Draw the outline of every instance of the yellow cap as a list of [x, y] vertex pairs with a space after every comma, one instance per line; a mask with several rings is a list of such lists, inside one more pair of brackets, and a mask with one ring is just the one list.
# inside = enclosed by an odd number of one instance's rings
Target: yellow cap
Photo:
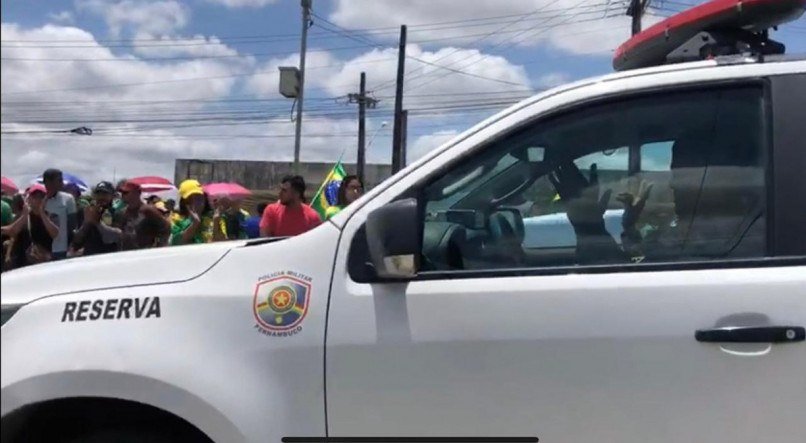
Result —
[[189, 179], [182, 182], [179, 187], [179, 194], [182, 199], [186, 199], [195, 194], [203, 195], [204, 191], [199, 181], [193, 179]]

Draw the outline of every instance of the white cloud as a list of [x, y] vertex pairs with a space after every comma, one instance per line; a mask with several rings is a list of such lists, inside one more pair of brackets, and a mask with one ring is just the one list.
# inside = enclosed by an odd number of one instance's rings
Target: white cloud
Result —
[[[404, 24], [410, 25], [408, 32], [409, 41], [438, 39], [438, 44], [470, 44], [475, 47], [487, 45], [501, 50], [513, 46], [530, 46], [545, 44], [576, 54], [607, 53], [629, 36], [630, 19], [623, 14], [627, 5], [625, 1], [603, 2], [587, 2], [576, 0], [474, 0], [471, 7], [463, 7], [455, 2], [444, 2], [429, 0], [375, 0], [371, 2], [360, 0], [338, 0], [329, 19], [342, 26], [352, 29], [367, 28], [367, 23], [371, 23], [373, 27], [394, 27]], [[454, 22], [463, 20], [474, 20], [463, 23], [423, 26], [421, 24]], [[398, 38], [392, 33], [386, 37], [393, 40]], [[653, 18], [647, 17], [648, 24], [653, 22]], [[478, 20], [485, 17], [493, 19]]]
[[571, 80], [568, 74], [560, 72], [553, 72], [540, 76], [535, 83], [537, 87], [544, 88], [551, 88], [562, 85], [567, 83]]
[[[181, 158], [255, 160], [270, 161], [290, 161], [293, 157], [293, 123], [287, 121], [273, 124], [259, 123], [245, 126], [204, 128], [192, 130], [143, 130], [130, 134], [81, 136], [75, 135], [50, 135], [38, 137], [3, 137], [2, 175], [10, 177], [18, 184], [27, 183], [48, 167], [56, 167], [83, 178], [87, 183], [145, 175], [157, 175], [173, 179], [175, 160]], [[302, 161], [335, 161], [342, 150], [346, 151], [345, 159], [352, 161], [357, 140], [351, 136], [332, 138], [333, 134], [354, 134], [356, 130], [356, 119], [315, 119], [307, 118], [304, 124]], [[378, 156], [370, 157], [370, 161], [386, 160]]]
[[[503, 57], [484, 54], [474, 49], [444, 48], [437, 51], [425, 51], [415, 44], [407, 47], [407, 55], [423, 60], [426, 64], [410, 58], [406, 60], [406, 92], [412, 92], [406, 96], [405, 106], [413, 106], [433, 100], [433, 94], [465, 94], [515, 91], [529, 88], [529, 79], [524, 68], [513, 64]], [[325, 51], [309, 52], [306, 59], [305, 90], [312, 88], [323, 89], [330, 97], [340, 97], [358, 91], [359, 79], [362, 71], [367, 73], [367, 90], [372, 91], [381, 98], [383, 104], [391, 105], [397, 66], [397, 48], [374, 49], [344, 61]], [[278, 90], [279, 78], [278, 66], [299, 66], [299, 54], [292, 54], [287, 57], [272, 59], [261, 66], [261, 70], [271, 74], [248, 80], [247, 87], [249, 92], [258, 93], [265, 97], [280, 97]], [[448, 71], [426, 63], [459, 67], [470, 76]]]
[[[258, 94], [262, 97], [280, 98], [279, 89], [279, 66], [299, 66], [299, 52], [284, 57], [271, 59], [260, 66], [259, 70], [267, 74], [250, 78], [246, 83], [247, 92]], [[305, 90], [308, 91], [314, 88], [320, 88], [327, 84], [329, 79], [338, 71], [338, 66], [331, 66], [339, 63], [338, 59], [329, 52], [317, 50], [313, 47], [306, 55], [306, 65]]]
[[[233, 75], [252, 71], [254, 63], [249, 57], [192, 60], [172, 63], [142, 61], [131, 55], [116, 55], [96, 42], [92, 34], [78, 28], [51, 25], [25, 30], [14, 24], [2, 23], [3, 40], [82, 41], [81, 48], [60, 48], [59, 58], [101, 59], [105, 62], [42, 62], [29, 59], [54, 57], [52, 53], [43, 48], [2, 48], [3, 63], [0, 67], [0, 82], [4, 131], [68, 130], [80, 126], [88, 126], [96, 132], [91, 136], [60, 134], [36, 136], [3, 135], [2, 172], [23, 184], [49, 166], [55, 166], [80, 175], [91, 181], [110, 179], [115, 168], [118, 176], [157, 173], [172, 176], [173, 160], [178, 157], [200, 156], [260, 154], [264, 159], [267, 155], [265, 139], [240, 139], [247, 152], [222, 146], [226, 141], [220, 135], [256, 132], [254, 127], [201, 128], [191, 132], [174, 129], [154, 130], [136, 120], [173, 120], [172, 126], [180, 126], [187, 121], [201, 118], [216, 110], [203, 100], [215, 100], [228, 97], [240, 78]], [[215, 138], [194, 136], [200, 134], [214, 134]], [[48, 120], [52, 123], [32, 123], [32, 120]], [[173, 81], [183, 79], [199, 79], [192, 81]], [[122, 85], [107, 88], [102, 85]], [[130, 123], [115, 123], [121, 119]]]
[[134, 37], [133, 48], [134, 52], [145, 57], [179, 57], [183, 56], [190, 57], [233, 57], [239, 55], [236, 50], [227, 46], [217, 36], [210, 36], [196, 35], [191, 37], [169, 36], [157, 36], [143, 32], [138, 34]]
[[[41, 48], [3, 48], [0, 81], [4, 122], [3, 131], [66, 130], [85, 125], [96, 131], [91, 137], [68, 134], [3, 136], [2, 173], [23, 184], [53, 165], [91, 181], [151, 174], [173, 177], [175, 158], [216, 158], [258, 160], [288, 160], [292, 158], [294, 125], [290, 120], [290, 100], [279, 100], [277, 66], [298, 64], [298, 55], [294, 54], [257, 65], [252, 57], [242, 56], [212, 36], [195, 36], [208, 43], [204, 50], [133, 47], [134, 54], [119, 54], [98, 43], [93, 35], [79, 28], [50, 25], [28, 30], [14, 24], [2, 24], [3, 40], [82, 41], [81, 48], [60, 48], [58, 58], [102, 59], [106, 62], [42, 62], [17, 60], [55, 57], [53, 53]], [[336, 108], [346, 111], [343, 116], [313, 116], [323, 102], [315, 99], [357, 92], [360, 71], [367, 71], [368, 85], [382, 101], [379, 109], [368, 112], [368, 139], [378, 133], [367, 153], [368, 162], [389, 162], [392, 126], [389, 115], [394, 88], [376, 89], [383, 82], [394, 79], [396, 67], [396, 49], [388, 48], [341, 59], [328, 52], [310, 50], [308, 60], [306, 114], [303, 127], [303, 161], [334, 161], [343, 150], [347, 161], [355, 158], [357, 124], [354, 105]], [[523, 88], [454, 73], [426, 85], [425, 81], [442, 76], [447, 72], [409, 59], [407, 65], [408, 108], [448, 101], [441, 95], [497, 92]], [[439, 131], [441, 118], [417, 115], [411, 117], [409, 133], [410, 161], [454, 135], [457, 131]], [[471, 74], [528, 85], [530, 81], [524, 69], [498, 56], [490, 56], [466, 69]], [[433, 63], [447, 63], [483, 57], [478, 51], [453, 48], [427, 51], [413, 44], [407, 53]], [[139, 55], [158, 56], [185, 55], [224, 55], [233, 58], [168, 61], [141, 61]], [[255, 93], [270, 100], [232, 104], [219, 101], [240, 92]], [[258, 116], [260, 122], [244, 124], [240, 115]], [[447, 127], [465, 127], [469, 122], [452, 119]], [[424, 121], [435, 133], [421, 137]], [[165, 120], [162, 129], [145, 120]], [[31, 119], [53, 120], [53, 124], [31, 123]], [[377, 132], [381, 120], [389, 120], [389, 126]], [[173, 42], [182, 37], [162, 37], [164, 41]], [[237, 77], [242, 73], [267, 73]], [[102, 85], [122, 85], [108, 89]], [[36, 101], [54, 102], [36, 105]], [[273, 121], [262, 120], [277, 115]]]
[[[417, 45], [407, 47], [407, 54], [426, 63], [413, 59], [406, 59], [406, 85], [405, 106], [414, 106], [434, 101], [434, 95], [488, 93], [514, 91], [522, 91], [529, 88], [530, 81], [524, 68], [513, 64], [503, 57], [484, 54], [475, 49], [443, 48], [436, 51], [425, 51]], [[360, 72], [367, 72], [367, 88], [381, 98], [383, 104], [391, 105], [397, 66], [397, 49], [391, 48], [373, 50], [346, 60], [340, 60], [330, 53], [322, 51], [308, 53], [306, 60], [306, 92], [311, 88], [322, 88], [330, 97], [339, 97], [358, 91]], [[266, 97], [280, 97], [278, 90], [279, 75], [277, 66], [298, 66], [299, 54], [293, 54], [283, 58], [270, 60], [260, 68], [269, 75], [253, 78], [248, 83], [248, 90]], [[459, 68], [470, 75], [447, 71], [428, 63]]]
[[135, 34], [144, 33], [155, 35], [171, 34], [175, 31], [183, 28], [188, 24], [190, 17], [190, 8], [174, 0], [149, 1], [145, 0], [125, 0], [117, 2], [113, 2], [106, 0], [77, 0], [76, 7], [81, 11], [87, 11], [103, 17], [109, 29], [110, 34], [117, 37], [121, 35], [124, 30], [131, 28]]
[[73, 24], [75, 20], [73, 13], [69, 11], [62, 11], [58, 13], [48, 13], [48, 19], [54, 23], [66, 25]]
[[408, 149], [407, 156], [408, 163], [415, 161], [432, 150], [453, 139], [459, 132], [455, 130], [442, 130], [431, 134], [418, 137]]
[[[86, 101], [94, 99], [115, 100], [137, 100], [215, 98], [227, 95], [237, 78], [216, 78], [243, 71], [250, 65], [250, 58], [232, 60], [200, 59], [167, 64], [150, 63], [142, 61], [131, 55], [115, 55], [107, 48], [97, 43], [92, 35], [78, 28], [49, 25], [31, 30], [23, 30], [16, 25], [2, 23], [3, 38], [9, 40], [45, 40], [57, 42], [61, 40], [82, 41], [79, 48], [60, 48], [58, 59], [102, 59], [96, 62], [73, 63], [30, 61], [34, 59], [54, 57], [47, 48], [37, 47], [16, 48], [7, 46], [2, 49], [3, 58], [8, 58], [1, 66], [4, 101], [29, 99], [68, 100]], [[152, 83], [147, 85], [126, 87], [97, 88], [107, 84]], [[208, 79], [183, 83], [172, 83], [173, 80], [201, 77]], [[23, 93], [30, 91], [45, 91], [56, 90], [52, 93], [28, 95]], [[229, 49], [226, 54], [234, 54]]]
[[[412, 107], [434, 105], [438, 97], [443, 97], [442, 102], [449, 102], [448, 94], [457, 94], [472, 99], [474, 94], [501, 93], [530, 89], [530, 82], [524, 67], [513, 64], [503, 57], [485, 54], [475, 49], [464, 49], [448, 47], [433, 51], [425, 51], [417, 45], [412, 45], [407, 48], [407, 54], [415, 58], [406, 60], [406, 72], [404, 86], [404, 107]], [[382, 50], [376, 49], [347, 61], [334, 75], [328, 75], [325, 85], [332, 95], [337, 96], [356, 91], [361, 70], [367, 74], [368, 89], [388, 105], [392, 104], [397, 66], [396, 48], [387, 48]], [[463, 71], [469, 75], [449, 71], [433, 65], [447, 66]]]
[[208, 2], [217, 4], [225, 6], [231, 8], [258, 8], [266, 6], [270, 4], [275, 4], [278, 0], [208, 0]]

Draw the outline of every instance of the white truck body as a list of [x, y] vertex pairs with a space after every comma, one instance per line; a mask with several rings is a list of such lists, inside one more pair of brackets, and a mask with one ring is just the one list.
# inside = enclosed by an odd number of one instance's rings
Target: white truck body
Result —
[[[583, 81], [540, 94], [488, 119], [404, 169], [321, 226], [301, 236], [272, 242], [237, 241], [74, 259], [16, 270], [2, 275], [2, 306], [16, 311], [2, 327], [1, 361], [2, 416], [52, 400], [91, 397], [132, 401], [163, 410], [185, 420], [215, 442], [276, 442], [291, 436], [536, 436], [542, 441], [749, 442], [753, 441], [806, 442], [806, 343], [702, 343], [694, 340], [694, 330], [713, 327], [724, 317], [767, 319], [770, 325], [806, 325], [806, 266], [799, 256], [779, 264], [696, 268], [498, 276], [359, 283], [347, 272], [351, 242], [372, 211], [387, 204], [501, 134], [559, 111], [570, 112], [582, 104], [635, 93], [806, 73], [806, 61], [725, 63], [709, 61], [625, 72]], [[259, 314], [266, 292], [292, 286], [300, 311], [271, 325], [272, 317]]]

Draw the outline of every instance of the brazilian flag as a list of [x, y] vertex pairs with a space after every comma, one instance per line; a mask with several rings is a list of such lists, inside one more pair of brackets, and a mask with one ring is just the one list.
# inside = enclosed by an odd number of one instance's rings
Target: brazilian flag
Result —
[[340, 159], [330, 171], [315, 195], [312, 200], [311, 207], [318, 212], [322, 220], [326, 220], [326, 213], [328, 208], [337, 204], [337, 197], [339, 188], [344, 177], [347, 176]]

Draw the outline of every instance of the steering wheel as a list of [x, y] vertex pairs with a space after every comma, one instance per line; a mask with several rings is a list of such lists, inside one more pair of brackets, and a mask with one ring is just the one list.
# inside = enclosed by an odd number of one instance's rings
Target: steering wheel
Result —
[[489, 216], [489, 228], [492, 247], [501, 258], [508, 262], [516, 264], [522, 263], [524, 254], [522, 246], [524, 235], [524, 230], [522, 217], [519, 210], [512, 208], [500, 208]]

